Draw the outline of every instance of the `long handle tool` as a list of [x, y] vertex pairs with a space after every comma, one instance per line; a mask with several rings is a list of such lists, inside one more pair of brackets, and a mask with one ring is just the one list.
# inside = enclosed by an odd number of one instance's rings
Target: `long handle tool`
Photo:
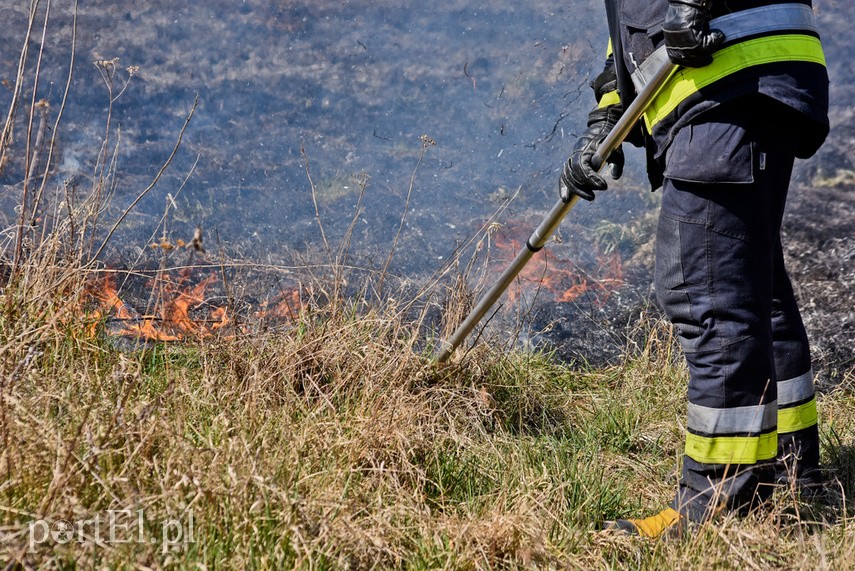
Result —
[[[559, 200], [529, 238], [524, 249], [520, 252], [491, 288], [484, 295], [471, 312], [447, 340], [441, 340], [436, 353], [436, 360], [444, 363], [510, 285], [533, 255], [543, 247], [564, 218], [580, 199], [575, 193], [567, 203]], [[657, 94], [678, 67], [666, 60], [630, 105], [608, 135], [600, 145], [592, 160], [593, 165], [597, 171], [601, 169], [606, 159], [623, 141]]]

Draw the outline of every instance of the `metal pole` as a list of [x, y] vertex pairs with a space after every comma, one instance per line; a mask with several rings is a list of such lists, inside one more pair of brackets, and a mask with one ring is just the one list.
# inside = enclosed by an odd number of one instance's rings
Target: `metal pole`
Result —
[[[525, 247], [516, 257], [495, 283], [484, 295], [471, 312], [447, 340], [441, 340], [435, 354], [438, 362], [445, 362], [454, 351], [505, 291], [535, 253], [541, 250], [564, 218], [579, 200], [579, 196], [573, 194], [569, 202], [558, 201], [528, 239]], [[621, 118], [601, 144], [592, 160], [593, 167], [599, 171], [607, 158], [622, 142], [641, 117], [659, 91], [676, 70], [676, 66], [668, 60], [656, 73], [624, 113]]]

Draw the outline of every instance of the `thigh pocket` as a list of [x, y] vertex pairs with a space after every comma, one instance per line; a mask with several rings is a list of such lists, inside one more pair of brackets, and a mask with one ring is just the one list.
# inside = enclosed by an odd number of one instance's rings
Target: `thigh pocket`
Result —
[[665, 177], [673, 180], [705, 184], [749, 184], [754, 182], [754, 163], [756, 144], [752, 142], [744, 128], [738, 125], [709, 120], [693, 124], [689, 124], [678, 131], [667, 151], [666, 160]]
[[675, 328], [683, 351], [689, 353], [696, 351], [702, 330], [693, 315], [690, 295], [683, 265], [683, 237], [681, 231], [681, 222], [663, 212], [660, 215], [657, 232], [655, 258], [655, 288], [658, 301]]

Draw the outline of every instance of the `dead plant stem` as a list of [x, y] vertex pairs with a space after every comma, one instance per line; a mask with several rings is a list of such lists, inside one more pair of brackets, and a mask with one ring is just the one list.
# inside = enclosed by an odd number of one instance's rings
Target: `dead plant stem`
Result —
[[29, 50], [29, 46], [35, 21], [35, 18], [40, 0], [32, 0], [29, 12], [27, 30], [24, 37], [18, 64], [15, 84], [12, 98], [0, 141], [0, 171], [4, 167], [7, 162], [7, 154], [8, 148], [11, 142], [14, 120], [23, 90], [24, 77]]
[[[119, 142], [121, 138], [121, 129], [117, 131], [117, 142], [114, 148], [112, 158], [108, 164], [107, 155], [110, 144], [110, 136], [114, 104], [127, 88], [130, 80], [125, 81], [118, 93], [114, 94], [114, 81], [119, 62], [117, 58], [112, 60], [101, 60], [94, 63], [107, 87], [108, 95], [108, 104], [104, 138], [96, 162], [96, 183], [94, 191], [94, 200], [92, 204], [94, 211], [90, 225], [92, 227], [89, 251], [94, 247], [96, 237], [95, 232], [100, 220], [100, 216], [106, 202], [104, 187], [112, 178], [113, 184], [106, 194], [108, 197], [115, 188], [115, 175], [117, 168]], [[97, 254], [89, 258], [92, 260], [96, 259], [106, 243], [106, 240], [99, 249]]]
[[367, 174], [357, 181], [360, 190], [353, 216], [342, 240], [337, 257], [334, 264], [336, 269], [335, 284], [341, 283], [343, 278], [342, 274], [347, 261], [352, 241], [353, 233], [363, 211], [363, 203], [368, 183]]
[[[17, 224], [11, 272], [12, 277], [17, 274], [23, 253], [24, 230], [29, 224], [27, 217], [29, 194], [30, 173], [35, 171], [34, 165], [38, 162], [38, 149], [44, 134], [43, 129], [39, 128], [36, 140], [36, 149], [31, 148], [34, 117], [37, 106], [37, 97], [47, 29], [50, 15], [51, 0], [48, 0], [42, 32], [35, 73], [31, 104], [27, 120], [27, 129], [25, 149], [25, 175], [21, 198], [19, 219]], [[43, 108], [40, 121], [42, 125], [46, 124], [46, 113]], [[35, 11], [31, 15], [34, 21]]]
[[158, 182], [175, 157], [181, 145], [184, 134], [194, 114], [199, 102], [199, 97], [197, 95], [191, 108], [180, 131], [175, 145], [172, 151], [156, 175], [151, 182], [122, 213], [113, 225], [107, 235], [94, 255], [90, 258], [90, 262], [97, 260], [121, 223], [130, 212], [154, 187]]
[[315, 216], [328, 257], [331, 251], [324, 229], [322, 222], [320, 217], [315, 185], [311, 176], [309, 161], [304, 145], [301, 143], [300, 151], [304, 161], [306, 174], [310, 185], [311, 195], [315, 212]]
[[[50, 141], [48, 145], [48, 153], [40, 186], [33, 203], [33, 207], [31, 217], [35, 220], [44, 193], [53, 159], [57, 135], [66, 106], [70, 91], [72, 82], [75, 62], [75, 55], [77, 43], [78, 9], [79, 0], [74, 0], [71, 35], [71, 51], [67, 79], [59, 109], [54, 123]], [[70, 210], [68, 215], [71, 216]]]
[[399, 226], [393, 240], [387, 257], [380, 274], [380, 280], [377, 288], [378, 296], [382, 296], [382, 291], [387, 271], [396, 250], [397, 244], [408, 214], [410, 202], [418, 170], [426, 154], [428, 148], [436, 144], [434, 140], [426, 135], [422, 135], [420, 139], [422, 146], [417, 162], [411, 174], [403, 211]]

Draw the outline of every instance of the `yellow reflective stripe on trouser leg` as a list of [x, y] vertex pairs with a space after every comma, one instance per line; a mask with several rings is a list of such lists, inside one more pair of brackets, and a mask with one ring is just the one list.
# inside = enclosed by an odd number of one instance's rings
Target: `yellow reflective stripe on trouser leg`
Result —
[[778, 410], [778, 433], [790, 433], [814, 426], [818, 423], [818, 416], [815, 397], [801, 405]]
[[698, 462], [706, 464], [754, 464], [760, 461], [775, 458], [777, 451], [777, 432], [772, 432], [756, 436], [742, 437], [730, 436], [708, 437], [687, 433], [685, 452], [687, 456]]
[[681, 68], [660, 92], [644, 115], [648, 130], [652, 131], [653, 126], [670, 114], [684, 100], [701, 89], [740, 70], [763, 64], [790, 61], [804, 61], [825, 65], [824, 55], [819, 38], [802, 34], [785, 34], [747, 40], [722, 49], [715, 53], [713, 63], [702, 68]]

